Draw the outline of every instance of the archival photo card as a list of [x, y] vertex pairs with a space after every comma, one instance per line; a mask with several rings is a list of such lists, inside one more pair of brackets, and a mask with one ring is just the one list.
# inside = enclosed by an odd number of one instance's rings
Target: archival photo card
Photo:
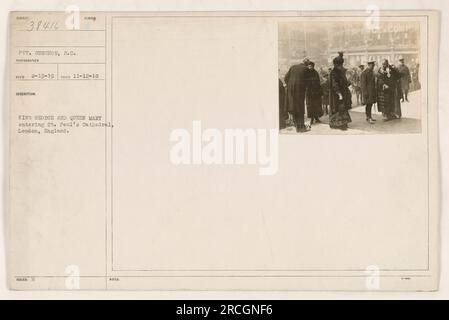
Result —
[[10, 115], [8, 280], [11, 290], [224, 290], [293, 291], [306, 290], [409, 291], [438, 290], [439, 274], [439, 205], [438, 84], [439, 13], [431, 11], [235, 12], [86, 12], [71, 10], [64, 12], [11, 12], [8, 74]]

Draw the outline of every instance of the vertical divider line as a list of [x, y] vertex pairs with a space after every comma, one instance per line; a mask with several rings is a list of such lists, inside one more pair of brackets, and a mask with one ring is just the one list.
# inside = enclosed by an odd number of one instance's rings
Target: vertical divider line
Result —
[[110, 86], [111, 90], [110, 101], [110, 110], [111, 108], [110, 117], [111, 126], [110, 135], [110, 219], [111, 231], [110, 229], [111, 237], [111, 270], [114, 271], [114, 220], [113, 209], [114, 211], [113, 204], [113, 171], [113, 130], [114, 126], [113, 113], [113, 92], [112, 94], [113, 88], [113, 28], [114, 18], [115, 17], [111, 16], [110, 27]]
[[[107, 136], [108, 127], [105, 126], [105, 185], [105, 289], [108, 290], [108, 161], [108, 149], [107, 145], [108, 141]], [[104, 53], [105, 73], [104, 78], [105, 76], [104, 87], [104, 97], [105, 101], [104, 110], [104, 120], [106, 124], [108, 120], [107, 113], [107, 102], [108, 104], [107, 95], [108, 91], [107, 88], [108, 84], [107, 71], [107, 14], [105, 14], [104, 39]]]

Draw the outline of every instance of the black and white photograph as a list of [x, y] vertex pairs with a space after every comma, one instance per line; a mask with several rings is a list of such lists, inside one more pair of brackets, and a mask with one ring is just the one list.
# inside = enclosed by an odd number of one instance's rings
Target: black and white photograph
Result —
[[279, 74], [279, 126], [281, 134], [365, 134], [420, 133], [422, 101], [421, 86], [422, 81], [420, 63], [421, 56], [420, 23], [416, 21], [379, 21], [370, 24], [368, 20], [360, 21], [297, 21], [278, 22]]

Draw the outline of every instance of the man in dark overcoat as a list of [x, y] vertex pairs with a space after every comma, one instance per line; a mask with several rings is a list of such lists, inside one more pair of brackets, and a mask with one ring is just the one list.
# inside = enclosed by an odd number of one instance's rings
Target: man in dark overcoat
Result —
[[287, 87], [287, 101], [286, 99], [287, 106], [287, 110], [294, 116], [296, 127], [296, 132], [303, 132], [311, 130], [306, 127], [304, 122], [305, 106], [305, 96], [308, 82], [307, 75], [309, 59], [304, 58], [303, 62], [299, 64], [291, 66], [284, 79]]
[[362, 100], [365, 105], [366, 121], [371, 124], [374, 124], [375, 119], [373, 119], [372, 114], [372, 106], [376, 103], [377, 99], [376, 82], [376, 78], [374, 72], [375, 61], [370, 61], [367, 68], [362, 72], [361, 77], [361, 84]]
[[306, 93], [307, 115], [311, 120], [310, 121], [311, 126], [315, 121], [319, 124], [321, 122], [319, 118], [323, 115], [322, 102], [322, 97], [323, 93], [322, 91], [319, 73], [315, 70], [314, 66], [315, 66], [314, 62], [310, 62], [308, 65], [308, 83]]

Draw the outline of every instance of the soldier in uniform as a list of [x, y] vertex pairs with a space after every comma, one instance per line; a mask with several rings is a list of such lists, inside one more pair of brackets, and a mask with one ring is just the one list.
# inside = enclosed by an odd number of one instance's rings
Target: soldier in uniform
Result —
[[408, 94], [410, 89], [410, 84], [412, 81], [411, 74], [409, 68], [405, 65], [404, 58], [401, 57], [399, 60], [400, 64], [399, 62], [398, 70], [400, 74], [401, 78], [400, 80], [402, 92], [402, 97], [401, 102], [405, 101], [409, 102], [408, 98]]
[[358, 70], [356, 68], [352, 77], [352, 86], [354, 90], [355, 96], [356, 94], [357, 105], [364, 104], [363, 101], [363, 97], [361, 93], [361, 82], [360, 84], [361, 78], [361, 74], [364, 70], [364, 65], [359, 65]]
[[321, 84], [321, 90], [323, 94], [322, 99], [322, 104], [323, 114], [329, 115], [328, 114], [329, 110], [328, 111], [329, 101], [329, 75], [328, 73], [324, 73], [323, 76], [323, 80]]

